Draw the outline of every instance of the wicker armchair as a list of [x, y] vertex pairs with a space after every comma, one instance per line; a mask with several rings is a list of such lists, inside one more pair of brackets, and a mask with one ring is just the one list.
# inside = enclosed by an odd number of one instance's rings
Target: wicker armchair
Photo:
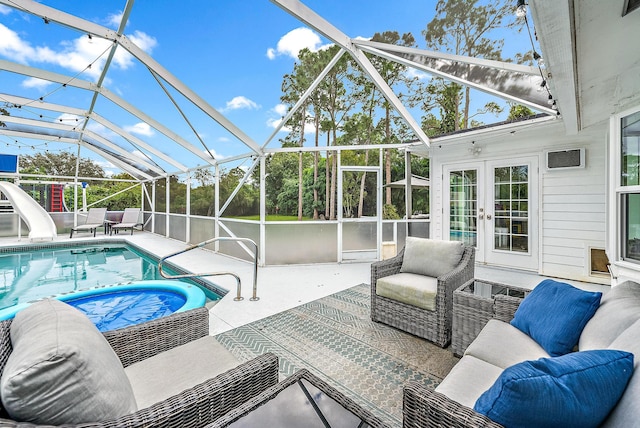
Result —
[[391, 299], [376, 295], [377, 279], [399, 273], [403, 263], [404, 249], [396, 256], [390, 259], [373, 263], [371, 267], [371, 319], [391, 326], [428, 340], [441, 347], [445, 347], [451, 342], [453, 298], [453, 291], [474, 277], [475, 247], [465, 246], [461, 261], [452, 271], [437, 278], [436, 306], [434, 311], [427, 310]]
[[[96, 423], [88, 423], [64, 426], [93, 427], [200, 427], [210, 423], [278, 382], [278, 358], [272, 354], [265, 354], [156, 404], [119, 418]], [[125, 367], [171, 349], [205, 336], [209, 334], [209, 313], [207, 308], [198, 308], [127, 328], [103, 333]], [[0, 372], [4, 368], [12, 349], [9, 332], [12, 320], [0, 322]], [[7, 419], [6, 410], [0, 406], [0, 427], [36, 427], [37, 425]], [[216, 358], [209, 356], [213, 365]]]
[[[404, 387], [403, 406], [403, 428], [469, 427], [503, 428], [501, 425], [467, 407], [462, 405], [442, 394], [434, 391], [417, 382], [410, 382]], [[513, 317], [522, 299], [513, 296], [497, 295], [495, 299], [495, 318], [508, 323]]]

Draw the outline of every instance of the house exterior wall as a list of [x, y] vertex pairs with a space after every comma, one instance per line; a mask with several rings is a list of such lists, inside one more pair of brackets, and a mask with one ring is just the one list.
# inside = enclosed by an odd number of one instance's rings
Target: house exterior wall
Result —
[[[589, 132], [582, 132], [578, 135], [566, 136], [561, 120], [541, 123], [526, 122], [502, 128], [433, 140], [429, 151], [432, 189], [431, 208], [431, 236], [437, 239], [446, 239], [444, 225], [449, 209], [443, 206], [444, 194], [449, 190], [443, 174], [447, 165], [461, 165], [465, 163], [527, 157], [537, 157], [539, 166], [537, 183], [531, 183], [538, 188], [538, 211], [538, 229], [530, 233], [538, 233], [538, 273], [561, 278], [609, 284], [609, 275], [591, 275], [590, 258], [590, 248], [605, 250], [607, 223], [606, 213], [607, 191], [607, 125], [590, 128]], [[545, 160], [545, 153], [550, 150], [578, 149], [585, 148], [585, 167], [559, 170], [547, 170]], [[470, 152], [471, 147], [479, 147], [482, 151], [476, 155]]]

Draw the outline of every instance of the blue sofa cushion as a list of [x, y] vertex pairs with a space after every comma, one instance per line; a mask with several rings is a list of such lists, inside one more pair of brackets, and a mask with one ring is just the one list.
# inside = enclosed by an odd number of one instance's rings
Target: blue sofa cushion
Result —
[[508, 428], [541, 427], [597, 427], [602, 423], [621, 397], [633, 372], [633, 354], [624, 351], [612, 350], [593, 350], [573, 353], [562, 356], [522, 362], [505, 369], [493, 386], [480, 396], [473, 409]]
[[602, 293], [581, 290], [568, 284], [547, 279], [538, 284], [522, 302], [516, 312], [511, 324], [529, 336], [544, 348], [550, 356], [560, 356], [572, 351], [577, 344], [583, 329], [599, 307]]

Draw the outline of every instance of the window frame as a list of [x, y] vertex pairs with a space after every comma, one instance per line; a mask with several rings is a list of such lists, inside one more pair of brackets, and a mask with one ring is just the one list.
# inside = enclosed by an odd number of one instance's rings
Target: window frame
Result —
[[626, 271], [624, 276], [632, 275], [636, 277], [640, 275], [640, 260], [630, 259], [624, 256], [628, 240], [626, 227], [627, 219], [625, 200], [627, 194], [640, 194], [640, 185], [622, 185], [622, 122], [623, 118], [640, 113], [640, 106], [619, 113], [610, 117], [609, 161], [610, 169], [609, 176], [609, 213], [608, 244], [610, 262], [620, 269]]

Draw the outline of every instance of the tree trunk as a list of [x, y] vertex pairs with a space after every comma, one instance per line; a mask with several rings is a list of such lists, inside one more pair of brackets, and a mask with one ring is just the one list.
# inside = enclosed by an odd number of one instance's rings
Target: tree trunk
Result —
[[469, 127], [469, 119], [470, 97], [470, 88], [467, 86], [465, 89], [464, 101], [463, 124], [463, 129], [468, 129]]
[[[360, 194], [358, 207], [357, 216], [359, 218], [361, 218], [363, 214], [364, 196], [365, 188], [366, 174], [366, 170], [361, 177], [360, 190]], [[365, 165], [368, 165], [369, 150], [365, 150]]]
[[454, 131], [458, 131], [460, 128], [460, 120], [459, 99], [460, 95], [456, 93], [455, 96], [455, 104], [454, 125]]
[[302, 221], [303, 211], [303, 184], [302, 180], [303, 170], [303, 155], [302, 151], [299, 152], [298, 179], [298, 221]]
[[[313, 182], [313, 219], [317, 220], [319, 216], [318, 211], [318, 190], [317, 186], [318, 178], [318, 151], [316, 150], [314, 153], [314, 159]], [[315, 147], [317, 148], [318, 144], [320, 127], [319, 115], [316, 114], [315, 127]]]
[[[385, 184], [387, 184], [385, 195], [385, 204], [391, 205], [392, 201], [391, 196], [391, 187], [388, 185], [392, 182], [391, 175], [391, 158], [389, 149], [385, 149]], [[390, 108], [388, 104], [386, 104], [385, 113], [385, 143], [390, 143]]]
[[[325, 214], [324, 212], [325, 219], [330, 219], [330, 163], [332, 156], [331, 152], [327, 151], [326, 153], [325, 172]], [[330, 141], [330, 134], [331, 133], [327, 132], [327, 147], [329, 147]]]
[[[330, 195], [331, 193], [330, 202], [330, 219], [335, 221], [336, 217], [336, 189], [337, 167], [337, 154], [332, 155], [332, 161], [331, 170], [332, 168], [331, 177], [331, 184]], [[336, 132], [334, 128], [332, 132], [333, 134], [333, 141], [336, 142]]]
[[[303, 211], [303, 153], [301, 150], [299, 153], [298, 178], [298, 221], [302, 221]], [[301, 124], [300, 147], [303, 147], [304, 141], [304, 135], [306, 114], [303, 113], [302, 118]]]

